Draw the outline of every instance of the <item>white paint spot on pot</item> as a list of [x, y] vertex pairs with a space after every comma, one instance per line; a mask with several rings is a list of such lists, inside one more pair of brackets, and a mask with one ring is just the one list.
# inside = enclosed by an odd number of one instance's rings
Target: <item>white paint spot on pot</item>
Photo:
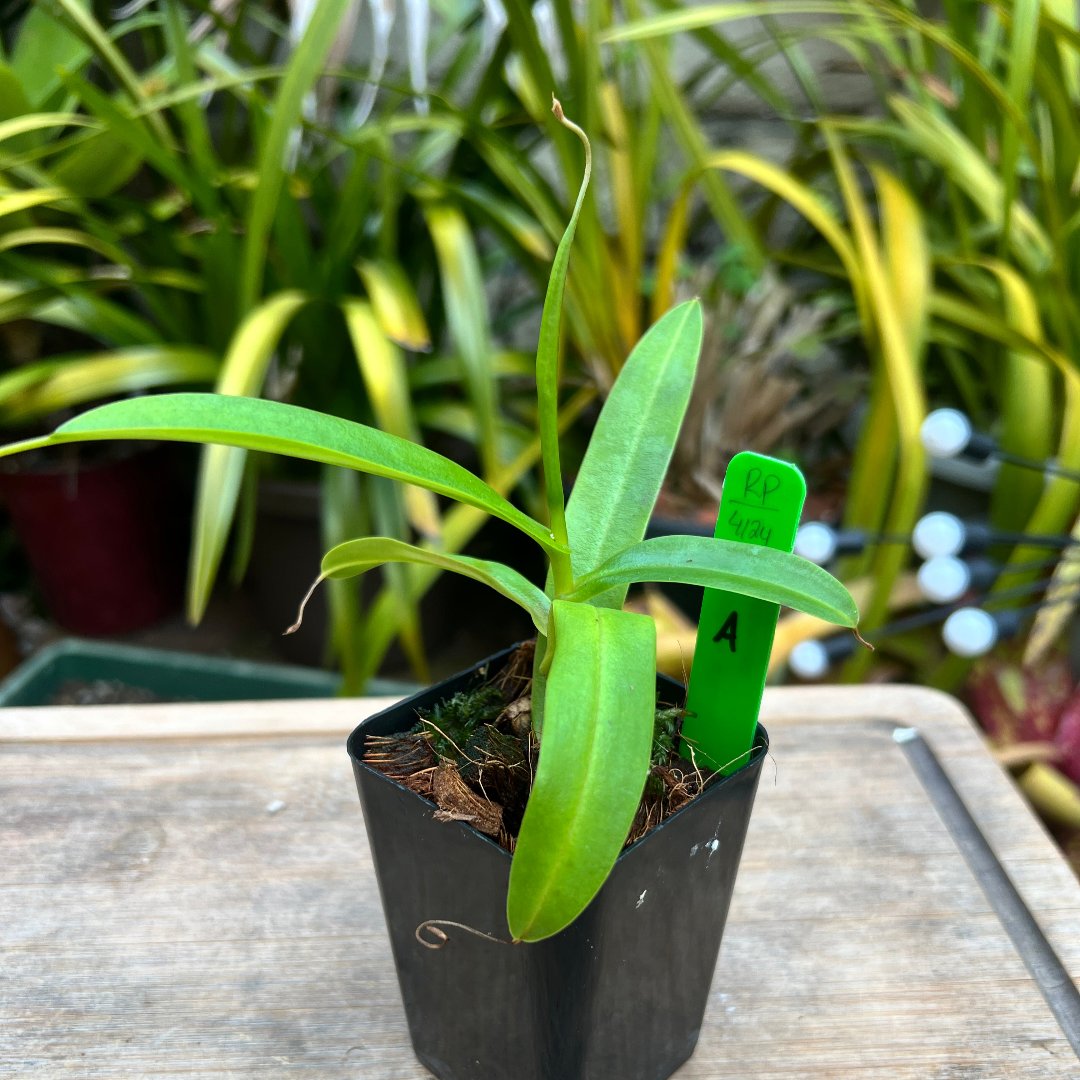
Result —
[[695, 855], [703, 848], [707, 849], [709, 853], [708, 860], [711, 860], [712, 855], [719, 849], [720, 842], [716, 834], [720, 831], [721, 823], [718, 823], [716, 832], [710, 840], [698, 843], [692, 846], [690, 853], [692, 858]]
[[640, 909], [643, 904], [644, 904], [647, 891], [647, 890], [643, 890], [638, 899], [635, 906], [635, 910]]

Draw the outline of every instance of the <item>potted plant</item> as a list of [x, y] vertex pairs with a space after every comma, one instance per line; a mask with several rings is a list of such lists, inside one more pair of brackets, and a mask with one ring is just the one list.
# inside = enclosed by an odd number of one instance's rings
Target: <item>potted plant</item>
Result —
[[[529, 780], [526, 804], [507, 851], [482, 832], [501, 834], [455, 768], [448, 714], [461, 708], [460, 692], [524, 677], [522, 650], [507, 651], [365, 723], [349, 739], [417, 1055], [439, 1077], [667, 1077], [694, 1050], [767, 737], [760, 727], [753, 748], [712, 775], [677, 758], [679, 700], [673, 683], [661, 684], [673, 708], [658, 714], [654, 624], [649, 617], [622, 610], [627, 585], [637, 581], [677, 581], [734, 591], [791, 606], [854, 628], [858, 615], [847, 591], [821, 568], [784, 552], [690, 535], [642, 539], [691, 392], [702, 334], [701, 306], [692, 300], [665, 314], [633, 349], [602, 411], [568, 503], [564, 502], [558, 439], [558, 361], [562, 299], [571, 245], [591, 169], [588, 140], [554, 103], [555, 114], [586, 146], [585, 178], [553, 263], [537, 351], [537, 406], [550, 525], [527, 516], [454, 461], [374, 428], [263, 399], [186, 394], [117, 402], [81, 415], [47, 437], [0, 449], [0, 456], [72, 441], [129, 438], [199, 441], [283, 453], [415, 484], [503, 519], [542, 547], [551, 566], [546, 590], [503, 565], [375, 536], [348, 541], [325, 555], [320, 579], [352, 576], [389, 561], [440, 567], [487, 584], [527, 610], [537, 630], [528, 695], [516, 694], [510, 734], [467, 715], [484, 739], [518, 740]], [[366, 760], [373, 741], [381, 750], [415, 725], [418, 709], [444, 740], [432, 772], [458, 791], [460, 810], [437, 809]], [[662, 766], [697, 794], [638, 843], [625, 844], [653, 781], [658, 750]], [[456, 747], [466, 764], [478, 749]]]

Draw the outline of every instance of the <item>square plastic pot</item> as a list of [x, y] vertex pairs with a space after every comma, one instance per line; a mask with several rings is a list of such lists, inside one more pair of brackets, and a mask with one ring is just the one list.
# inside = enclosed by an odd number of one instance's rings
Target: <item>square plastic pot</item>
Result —
[[[582, 915], [559, 935], [534, 944], [510, 944], [505, 912], [511, 855], [466, 823], [435, 821], [434, 805], [361, 761], [367, 737], [404, 732], [416, 724], [417, 712], [497, 672], [511, 652], [507, 650], [367, 720], [353, 732], [348, 742], [411, 1036], [416, 1057], [441, 1080], [664, 1080], [691, 1056], [698, 1039], [761, 768], [769, 744], [761, 726], [747, 767], [708, 785], [702, 794], [622, 853], [605, 885]], [[446, 942], [434, 950], [421, 942], [427, 920], [451, 920], [501, 940], [494, 941], [445, 925]], [[683, 687], [661, 676], [657, 681], [666, 702], [681, 702]]]

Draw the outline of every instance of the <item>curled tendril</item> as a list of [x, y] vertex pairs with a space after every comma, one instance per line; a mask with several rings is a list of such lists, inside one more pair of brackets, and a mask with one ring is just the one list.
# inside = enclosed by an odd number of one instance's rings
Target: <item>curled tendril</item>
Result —
[[462, 923], [451, 920], [437, 919], [429, 919], [419, 924], [414, 932], [417, 942], [426, 948], [434, 950], [442, 949], [449, 942], [449, 935], [441, 928], [445, 926], [457, 928], [496, 944], [505, 945], [514, 943], [493, 936]]

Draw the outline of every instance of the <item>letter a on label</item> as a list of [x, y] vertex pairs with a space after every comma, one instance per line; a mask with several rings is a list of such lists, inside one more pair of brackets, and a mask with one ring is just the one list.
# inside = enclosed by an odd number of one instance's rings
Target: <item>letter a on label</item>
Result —
[[738, 611], [732, 611], [728, 616], [723, 625], [714, 638], [714, 642], [728, 641], [731, 653], [736, 653], [737, 645]]

